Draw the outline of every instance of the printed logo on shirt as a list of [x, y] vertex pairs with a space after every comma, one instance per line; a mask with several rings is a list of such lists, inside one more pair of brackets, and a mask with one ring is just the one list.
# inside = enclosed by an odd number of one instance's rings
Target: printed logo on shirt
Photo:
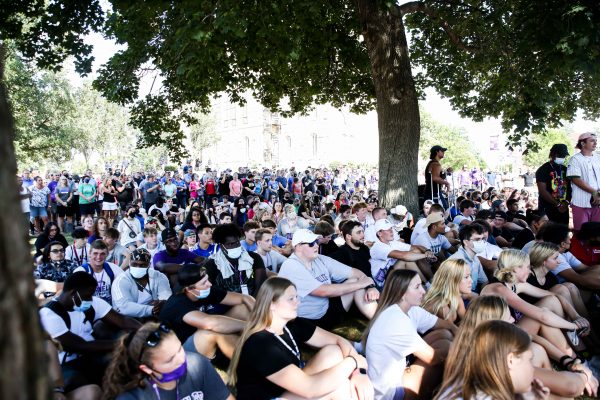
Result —
[[327, 274], [321, 274], [317, 276], [314, 278], [320, 282], [327, 282], [329, 279]]
[[202, 400], [204, 399], [204, 395], [202, 391], [195, 391], [189, 395], [181, 398], [181, 400]]

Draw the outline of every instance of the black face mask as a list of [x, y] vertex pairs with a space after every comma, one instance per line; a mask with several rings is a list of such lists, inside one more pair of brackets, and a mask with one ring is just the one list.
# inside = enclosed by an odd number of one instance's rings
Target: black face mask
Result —
[[134, 218], [136, 216], [136, 212], [129, 212], [128, 215], [130, 218]]

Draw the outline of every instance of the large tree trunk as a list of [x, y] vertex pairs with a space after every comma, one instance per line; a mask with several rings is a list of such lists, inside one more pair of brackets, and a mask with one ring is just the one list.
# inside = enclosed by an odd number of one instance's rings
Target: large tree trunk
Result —
[[363, 27], [363, 35], [371, 63], [371, 72], [376, 94], [378, 119], [379, 139], [379, 197], [382, 204], [388, 208], [402, 203], [413, 213], [418, 212], [417, 173], [418, 165], [418, 153], [420, 133], [420, 119], [417, 95], [411, 69], [405, 32], [402, 17], [398, 12], [394, 3], [388, 8], [381, 1], [369, 0], [357, 0], [360, 20]]
[[2, 207], [0, 214], [0, 399], [24, 399], [47, 400], [47, 364], [43, 346], [44, 342], [37, 311], [37, 307], [33, 292], [32, 260], [26, 227], [21, 212], [16, 181], [16, 162], [13, 141], [15, 133], [11, 110], [8, 104], [4, 75], [6, 51], [3, 44], [0, 40], [0, 181], [2, 185], [0, 192], [0, 203]]

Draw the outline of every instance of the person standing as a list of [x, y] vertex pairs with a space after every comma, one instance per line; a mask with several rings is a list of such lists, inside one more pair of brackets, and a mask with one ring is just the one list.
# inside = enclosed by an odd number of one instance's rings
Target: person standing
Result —
[[591, 221], [600, 222], [600, 156], [594, 153], [596, 148], [597, 140], [595, 134], [587, 132], [580, 135], [577, 142], [576, 148], [580, 149], [580, 152], [576, 154], [570, 159], [567, 171], [567, 177], [572, 181], [572, 200], [571, 204], [573, 215], [573, 226], [575, 231], [578, 231], [583, 223]]
[[567, 180], [567, 168], [564, 164], [565, 159], [569, 154], [566, 144], [555, 144], [551, 147], [549, 155], [550, 160], [538, 168], [535, 174], [539, 195], [538, 209], [544, 211], [550, 221], [567, 225], [569, 224], [569, 211], [568, 207], [571, 196], [571, 188]]
[[443, 191], [444, 186], [448, 191], [449, 187], [449, 183], [446, 179], [446, 173], [442, 168], [440, 162], [444, 157], [445, 152], [447, 149], [435, 144], [430, 151], [430, 160], [425, 169], [425, 191], [424, 198], [434, 201], [435, 203], [442, 204], [446, 210], [448, 207], [448, 202], [446, 196]]

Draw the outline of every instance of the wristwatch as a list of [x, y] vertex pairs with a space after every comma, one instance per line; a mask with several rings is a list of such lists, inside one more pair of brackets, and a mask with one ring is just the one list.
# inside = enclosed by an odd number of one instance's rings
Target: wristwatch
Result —
[[376, 285], [375, 284], [371, 284], [367, 286], [363, 289], [368, 290], [372, 288], [376, 288]]

